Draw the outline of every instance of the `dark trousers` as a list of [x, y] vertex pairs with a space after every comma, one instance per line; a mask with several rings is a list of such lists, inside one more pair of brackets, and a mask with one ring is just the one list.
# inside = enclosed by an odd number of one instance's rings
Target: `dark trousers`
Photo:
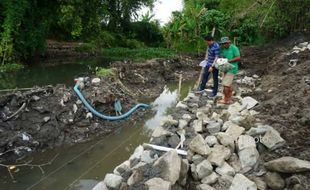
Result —
[[[207, 82], [208, 82], [208, 78], [210, 73], [208, 71], [210, 67], [208, 67], [208, 66], [204, 68], [204, 71], [200, 85], [199, 90], [204, 90]], [[213, 73], [212, 71], [213, 77], [213, 82], [214, 80], [213, 87], [213, 95], [216, 95], [218, 91], [218, 76], [219, 72], [218, 69], [213, 68]]]

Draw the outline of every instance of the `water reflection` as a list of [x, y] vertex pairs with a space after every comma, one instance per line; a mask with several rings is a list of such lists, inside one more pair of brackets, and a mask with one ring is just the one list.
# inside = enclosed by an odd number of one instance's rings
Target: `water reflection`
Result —
[[153, 106], [154, 106], [153, 109], [156, 110], [156, 113], [154, 117], [146, 121], [145, 126], [148, 130], [149, 129], [153, 130], [155, 127], [160, 125], [160, 122], [165, 113], [169, 107], [171, 107], [176, 103], [178, 95], [177, 90], [171, 90], [166, 86], [165, 86], [163, 91], [158, 98], [154, 101]]

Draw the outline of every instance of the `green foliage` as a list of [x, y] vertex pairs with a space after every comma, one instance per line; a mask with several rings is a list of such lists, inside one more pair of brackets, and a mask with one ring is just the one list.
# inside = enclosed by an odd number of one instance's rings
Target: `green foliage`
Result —
[[104, 57], [114, 60], [122, 60], [126, 59], [135, 60], [144, 60], [156, 58], [175, 58], [177, 55], [175, 51], [169, 49], [161, 48], [139, 48], [135, 49], [123, 48], [112, 48], [108, 49], [104, 49], [102, 53]]
[[10, 64], [6, 64], [0, 65], [0, 73], [4, 73], [15, 72], [24, 68], [24, 66], [20, 64], [12, 63]]
[[102, 77], [113, 76], [114, 74], [113, 70], [112, 69], [108, 69], [99, 67], [98, 69], [97, 67], [96, 74], [97, 76]]
[[244, 44], [253, 44], [256, 40], [258, 36], [259, 33], [258, 28], [258, 24], [253, 19], [249, 18], [241, 21], [239, 26], [237, 29], [233, 30], [234, 35], [237, 36], [238, 36], [238, 41], [239, 41]]

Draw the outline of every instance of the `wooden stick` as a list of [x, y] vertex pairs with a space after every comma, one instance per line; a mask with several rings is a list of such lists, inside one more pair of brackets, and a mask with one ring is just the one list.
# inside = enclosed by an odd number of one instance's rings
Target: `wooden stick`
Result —
[[26, 104], [25, 101], [22, 106], [14, 113], [10, 116], [5, 119], [4, 120], [4, 121], [8, 121], [9, 120], [15, 116], [25, 108]]

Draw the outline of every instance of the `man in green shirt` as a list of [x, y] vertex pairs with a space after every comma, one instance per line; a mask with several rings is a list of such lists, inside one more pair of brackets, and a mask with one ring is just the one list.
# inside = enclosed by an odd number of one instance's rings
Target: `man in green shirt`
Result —
[[222, 83], [224, 87], [223, 91], [224, 95], [224, 98], [217, 103], [225, 104], [229, 104], [233, 103], [232, 98], [232, 94], [233, 90], [232, 85], [235, 73], [236, 75], [238, 71], [238, 63], [240, 59], [240, 52], [238, 48], [233, 44], [232, 45], [228, 37], [222, 37], [221, 40], [220, 45], [221, 43], [223, 47], [222, 52], [222, 56], [227, 59], [229, 60], [227, 61], [235, 67], [231, 69], [224, 73], [224, 77], [223, 78]]

